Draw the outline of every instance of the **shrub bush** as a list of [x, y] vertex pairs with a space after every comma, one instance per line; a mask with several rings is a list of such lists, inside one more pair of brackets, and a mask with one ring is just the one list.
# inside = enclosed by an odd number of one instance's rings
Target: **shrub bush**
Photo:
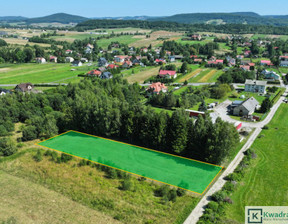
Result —
[[18, 149], [15, 142], [14, 143], [13, 139], [9, 138], [4, 138], [0, 139], [0, 155], [7, 156], [8, 156], [12, 155], [18, 151]]
[[36, 162], [39, 162], [43, 160], [43, 158], [42, 154], [40, 150], [37, 151], [37, 152], [33, 157]]

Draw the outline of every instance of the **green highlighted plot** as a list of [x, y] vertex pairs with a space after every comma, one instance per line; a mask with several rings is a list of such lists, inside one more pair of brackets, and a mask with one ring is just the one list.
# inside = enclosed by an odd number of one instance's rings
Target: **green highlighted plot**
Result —
[[86, 159], [125, 171], [146, 177], [158, 181], [186, 189], [197, 193], [202, 194], [217, 175], [221, 171], [222, 167], [204, 163], [151, 150], [131, 145], [102, 138], [72, 131], [66, 133], [47, 140], [38, 144], [39, 145], [65, 153]]

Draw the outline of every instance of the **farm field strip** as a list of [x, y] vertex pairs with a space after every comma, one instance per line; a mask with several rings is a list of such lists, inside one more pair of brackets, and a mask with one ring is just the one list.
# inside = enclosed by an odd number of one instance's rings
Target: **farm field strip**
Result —
[[200, 72], [204, 70], [200, 68], [199, 68], [197, 69], [194, 71], [193, 71], [190, 73], [184, 76], [180, 79], [179, 78], [178, 82], [185, 82], [183, 81], [188, 80], [200, 73]]
[[218, 71], [216, 70], [212, 69], [214, 70], [209, 71], [209, 73], [207, 74], [198, 81], [200, 82], [206, 82]]
[[145, 148], [124, 143], [86, 134], [74, 131], [70, 131], [63, 134], [39, 143], [38, 145], [77, 157], [87, 159], [94, 162], [141, 176], [170, 185], [179, 187], [193, 192], [198, 194], [202, 194], [221, 171], [223, 167], [218, 166], [164, 153]]

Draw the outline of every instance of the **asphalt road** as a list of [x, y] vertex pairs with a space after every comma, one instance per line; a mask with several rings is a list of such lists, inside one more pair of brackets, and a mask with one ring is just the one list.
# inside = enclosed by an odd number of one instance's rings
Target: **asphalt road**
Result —
[[210, 202], [209, 198], [216, 192], [220, 190], [224, 185], [227, 182], [223, 179], [229, 174], [232, 173], [239, 164], [243, 158], [244, 157], [244, 153], [253, 143], [261, 131], [263, 126], [268, 124], [272, 119], [281, 104], [284, 100], [287, 95], [288, 89], [288, 87], [286, 87], [286, 91], [284, 94], [271, 109], [270, 113], [267, 116], [262, 122], [255, 123], [245, 122], [249, 127], [253, 127], [256, 129], [255, 130], [246, 143], [238, 153], [231, 163], [229, 165], [220, 176], [218, 179], [210, 189], [205, 193], [200, 201], [185, 221], [184, 224], [196, 224], [199, 219], [203, 214], [204, 210], [204, 207]]

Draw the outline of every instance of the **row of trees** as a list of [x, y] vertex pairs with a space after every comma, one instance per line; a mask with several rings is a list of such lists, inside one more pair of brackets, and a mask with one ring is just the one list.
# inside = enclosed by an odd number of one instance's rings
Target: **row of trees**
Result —
[[170, 117], [166, 112], [157, 113], [152, 108], [145, 106], [141, 103], [141, 87], [136, 84], [128, 85], [127, 81], [117, 78], [111, 80], [86, 80], [77, 84], [71, 84], [66, 87], [58, 87], [51, 91], [44, 94], [16, 94], [5, 96], [0, 98], [0, 104], [4, 106], [0, 109], [0, 119], [4, 120], [8, 119], [14, 122], [25, 122], [26, 126], [23, 130], [23, 136], [24, 140], [29, 140], [37, 138], [47, 138], [71, 129], [128, 142], [158, 150], [218, 164], [228, 155], [230, 150], [234, 147], [238, 140], [238, 134], [233, 125], [226, 123], [219, 119], [213, 124], [209, 117], [199, 119], [194, 123], [187, 115], [184, 110], [177, 110]]

